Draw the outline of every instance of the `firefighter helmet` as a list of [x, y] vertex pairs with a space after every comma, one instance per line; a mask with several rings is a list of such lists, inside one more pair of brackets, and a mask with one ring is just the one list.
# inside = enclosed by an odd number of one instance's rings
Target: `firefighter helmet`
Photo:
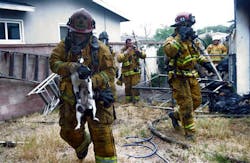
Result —
[[92, 32], [92, 31], [95, 27], [95, 22], [94, 20], [88, 11], [83, 8], [81, 8], [72, 14], [72, 15], [69, 19], [67, 26], [71, 31], [79, 33], [88, 33]]
[[187, 26], [191, 27], [195, 22], [195, 17], [191, 15], [193, 14], [186, 12], [181, 12], [183, 13], [179, 13], [176, 17], [175, 20], [175, 24], [171, 25], [171, 27], [183, 26]]
[[109, 37], [106, 31], [104, 31], [100, 33], [99, 36], [99, 40], [104, 40], [104, 39], [108, 40], [109, 38]]
[[212, 38], [213, 41], [217, 40], [221, 40], [221, 37], [219, 35], [216, 35], [212, 36]]

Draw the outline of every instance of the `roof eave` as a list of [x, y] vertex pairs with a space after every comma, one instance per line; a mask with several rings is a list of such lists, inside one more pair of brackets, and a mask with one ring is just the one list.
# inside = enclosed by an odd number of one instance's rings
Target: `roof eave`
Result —
[[0, 2], [0, 9], [14, 10], [21, 11], [27, 11], [31, 12], [35, 11], [35, 7], [29, 5], [25, 5], [14, 3], [4, 2]]
[[92, 1], [100, 6], [101, 6], [106, 9], [112, 12], [121, 18], [121, 22], [130, 21], [127, 17], [126, 19], [126, 16], [123, 16], [125, 15], [120, 12], [122, 11], [119, 11], [114, 8], [103, 1], [101, 0], [92, 0]]

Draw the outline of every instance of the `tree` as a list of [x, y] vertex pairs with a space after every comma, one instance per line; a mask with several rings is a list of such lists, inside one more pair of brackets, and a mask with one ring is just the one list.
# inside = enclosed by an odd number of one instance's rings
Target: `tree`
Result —
[[[154, 36], [154, 40], [159, 42], [163, 42], [167, 37], [171, 36], [174, 32], [174, 28], [170, 27], [162, 27], [164, 28], [159, 28], [157, 29], [155, 34]], [[163, 50], [163, 49], [162, 45], [159, 49], [158, 47], [157, 53], [157, 57], [158, 57], [157, 61], [158, 69], [160, 72], [161, 73], [166, 73], [165, 66], [166, 68], [165, 59], [165, 54]]]
[[230, 33], [230, 28], [222, 25], [219, 25], [215, 26], [211, 26], [205, 27], [201, 29], [198, 29], [197, 32], [198, 35], [205, 33], [212, 32], [219, 32], [226, 33]]
[[153, 36], [155, 41], [163, 41], [172, 34], [174, 33], [174, 28], [170, 27], [165, 27], [163, 28], [158, 28], [156, 31], [155, 35]]
[[211, 35], [207, 34], [206, 34], [204, 39], [202, 40], [202, 44], [203, 44], [206, 49], [208, 45], [212, 43], [212, 39]]
[[221, 25], [216, 25], [218, 26], [210, 26], [200, 29], [197, 30], [197, 34], [199, 35], [206, 34], [205, 37], [201, 38], [203, 39], [203, 43], [205, 47], [205, 48], [210, 44], [212, 43], [212, 39], [211, 34], [212, 33], [218, 32], [225, 33], [229, 34], [231, 31], [233, 27], [231, 26], [229, 27]]

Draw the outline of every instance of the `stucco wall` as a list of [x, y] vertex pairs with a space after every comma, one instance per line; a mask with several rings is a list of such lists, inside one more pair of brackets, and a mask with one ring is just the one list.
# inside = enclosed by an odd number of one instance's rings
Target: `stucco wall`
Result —
[[42, 111], [43, 106], [44, 104], [42, 100], [38, 95], [34, 95], [27, 97], [28, 92], [32, 90], [35, 85], [35, 84], [27, 82], [20, 81], [7, 79], [0, 78], [0, 121], [11, 119], [29, 114]]
[[35, 12], [28, 12], [5, 10], [0, 10], [0, 18], [20, 19], [23, 20], [24, 32], [24, 43], [27, 44], [53, 43], [58, 43], [60, 40], [60, 34], [59, 25], [66, 25], [68, 19], [76, 9], [82, 8], [86, 8], [92, 15], [96, 22], [96, 29], [93, 31], [96, 36], [101, 32], [105, 30], [109, 33], [111, 41], [120, 41], [120, 18], [116, 15], [103, 8], [90, 0], [70, 0], [72, 1], [64, 0], [44, 0], [40, 1], [30, 0], [24, 0], [21, 2], [29, 4], [35, 7]]

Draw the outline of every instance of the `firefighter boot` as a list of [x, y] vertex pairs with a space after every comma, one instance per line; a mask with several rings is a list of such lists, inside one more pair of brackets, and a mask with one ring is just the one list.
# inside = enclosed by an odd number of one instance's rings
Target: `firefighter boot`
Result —
[[88, 152], [88, 148], [85, 150], [77, 153], [77, 154], [78, 159], [82, 159], [81, 160], [85, 158], [86, 157]]
[[174, 113], [175, 112], [170, 112], [168, 115], [171, 119], [173, 127], [176, 129], [179, 129], [180, 127], [180, 126], [177, 119], [175, 118]]
[[85, 138], [83, 142], [76, 150], [76, 154], [78, 158], [78, 159], [82, 160], [87, 156], [88, 152], [88, 148], [90, 143], [91, 143], [91, 139], [89, 134], [85, 132]]
[[196, 142], [196, 136], [193, 134], [188, 134], [184, 136], [186, 137], [185, 138], [187, 141]]
[[191, 129], [185, 129], [185, 140], [189, 141], [190, 142], [196, 142], [196, 138], [195, 129], [193, 128], [194, 129], [189, 130]]

